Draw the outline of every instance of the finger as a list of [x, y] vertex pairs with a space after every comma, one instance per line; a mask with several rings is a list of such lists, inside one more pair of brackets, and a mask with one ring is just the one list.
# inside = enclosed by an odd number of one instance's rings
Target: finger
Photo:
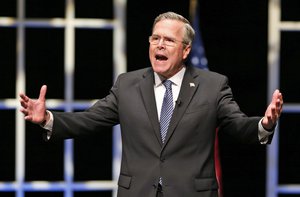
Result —
[[26, 117], [28, 115], [28, 111], [25, 109], [20, 109], [20, 113], [21, 111]]
[[277, 110], [275, 106], [271, 108], [271, 118], [274, 119], [276, 118], [277, 114]]
[[270, 101], [274, 104], [277, 103], [277, 99], [278, 99], [281, 93], [280, 93], [278, 89], [276, 89], [273, 94], [272, 97], [272, 101]]
[[274, 125], [276, 123], [277, 119], [275, 114], [274, 114], [267, 116], [268, 124], [270, 125]]
[[22, 107], [27, 108], [28, 107], [27, 103], [22, 100], [21, 99], [20, 103]]
[[282, 109], [282, 100], [278, 99], [277, 100], [276, 105], [277, 109], [281, 111]]
[[280, 100], [283, 100], [283, 97], [281, 92], [279, 92], [278, 97]]
[[24, 94], [22, 92], [20, 95], [20, 98], [26, 102], [30, 99]]
[[272, 121], [272, 117], [271, 116], [267, 116], [268, 123], [270, 124]]
[[32, 116], [28, 115], [23, 118], [27, 121], [32, 121]]
[[45, 100], [45, 98], [47, 90], [47, 86], [45, 85], [43, 85], [40, 90], [39, 99], [40, 100]]

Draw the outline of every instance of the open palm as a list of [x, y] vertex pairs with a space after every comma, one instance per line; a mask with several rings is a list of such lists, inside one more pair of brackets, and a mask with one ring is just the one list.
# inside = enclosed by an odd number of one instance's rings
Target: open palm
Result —
[[25, 120], [30, 121], [37, 124], [40, 124], [45, 121], [46, 115], [46, 104], [45, 97], [47, 89], [47, 86], [45, 85], [44, 84], [41, 88], [39, 98], [37, 99], [32, 99], [22, 93], [20, 95], [20, 102], [22, 107], [21, 111], [24, 115]]

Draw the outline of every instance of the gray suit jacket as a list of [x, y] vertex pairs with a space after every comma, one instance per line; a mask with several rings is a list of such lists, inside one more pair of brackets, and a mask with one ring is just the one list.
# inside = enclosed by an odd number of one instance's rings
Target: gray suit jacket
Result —
[[100, 100], [84, 112], [70, 113], [54, 113], [53, 138], [72, 138], [93, 132], [101, 132], [101, 128], [115, 125], [120, 123], [121, 127], [123, 147], [120, 177], [118, 183], [118, 197], [155, 197], [159, 177], [163, 177], [163, 186], [164, 197], [216, 197], [218, 186], [215, 175], [214, 162], [214, 142], [217, 126], [221, 132], [226, 132], [242, 142], [251, 143], [258, 143], [258, 123], [261, 117], [248, 117], [242, 113], [234, 99], [226, 77], [216, 73], [191, 67], [187, 67], [180, 92], [167, 135], [165, 143], [162, 145], [159, 129], [159, 124], [154, 93], [154, 76], [151, 67], [120, 75], [107, 97]]

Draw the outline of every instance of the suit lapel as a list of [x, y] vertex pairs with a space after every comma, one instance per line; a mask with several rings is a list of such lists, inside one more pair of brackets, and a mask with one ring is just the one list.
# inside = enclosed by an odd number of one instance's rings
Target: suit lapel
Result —
[[174, 110], [164, 145], [162, 144], [160, 132], [159, 127], [159, 122], [157, 112], [156, 102], [154, 92], [154, 75], [152, 69], [150, 69], [144, 74], [139, 86], [141, 94], [143, 99], [144, 105], [148, 114], [149, 119], [154, 129], [155, 134], [158, 141], [161, 146], [165, 146], [168, 142], [174, 131], [176, 127], [183, 115], [199, 85], [199, 82], [193, 79], [198, 75], [191, 67], [187, 66], [187, 67], [182, 83], [180, 92], [178, 97], [176, 106], [175, 106]]
[[149, 119], [154, 129], [156, 137], [159, 143], [162, 145], [162, 144], [159, 127], [159, 122], [157, 112], [156, 102], [154, 92], [154, 77], [152, 69], [149, 69], [143, 76], [144, 78], [141, 82], [139, 88], [140, 86], [140, 91], [143, 99], [144, 105], [148, 114]]
[[165, 146], [168, 142], [168, 141], [172, 135], [177, 125], [182, 117], [192, 98], [198, 87], [198, 82], [194, 80], [194, 76], [198, 76], [193, 73], [193, 69], [188, 66], [183, 79], [179, 95], [173, 113], [172, 117], [167, 134], [166, 139]]

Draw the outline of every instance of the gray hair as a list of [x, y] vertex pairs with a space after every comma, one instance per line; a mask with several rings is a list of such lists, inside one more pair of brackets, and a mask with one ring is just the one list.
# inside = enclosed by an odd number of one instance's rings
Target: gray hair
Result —
[[167, 19], [180, 21], [184, 23], [185, 31], [184, 37], [183, 38], [183, 42], [188, 45], [192, 45], [193, 40], [195, 35], [195, 32], [190, 23], [186, 18], [176, 13], [172, 12], [166, 12], [161, 14], [156, 17], [153, 24], [152, 29], [153, 30], [156, 24], [160, 21]]

